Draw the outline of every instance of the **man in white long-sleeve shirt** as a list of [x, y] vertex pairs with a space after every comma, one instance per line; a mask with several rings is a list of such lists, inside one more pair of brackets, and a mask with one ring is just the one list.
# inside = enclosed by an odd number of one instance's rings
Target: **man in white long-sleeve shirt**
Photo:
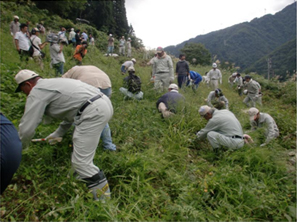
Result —
[[251, 129], [254, 130], [255, 130], [259, 127], [265, 127], [266, 131], [265, 130], [265, 135], [266, 139], [264, 143], [259, 146], [263, 146], [270, 142], [272, 140], [278, 137], [279, 135], [279, 130], [274, 120], [269, 114], [260, 112], [257, 108], [250, 108], [248, 112], [250, 119]]
[[221, 90], [219, 88], [214, 91], [211, 91], [208, 96], [207, 101], [208, 106], [213, 107], [214, 107], [220, 110], [221, 109], [224, 107], [227, 109], [229, 109], [229, 104], [228, 100], [223, 94]]
[[223, 110], [218, 110], [211, 108], [208, 106], [202, 106], [199, 110], [199, 114], [207, 120], [208, 122], [205, 128], [201, 129], [196, 135], [199, 140], [207, 138], [211, 145], [214, 150], [215, 150], [221, 147], [227, 147], [230, 149], [238, 149], [244, 146], [244, 140], [242, 128], [240, 123], [233, 113], [225, 109]]
[[83, 179], [91, 190], [96, 200], [104, 198], [109, 192], [109, 188], [107, 180], [103, 173], [98, 167], [94, 165], [93, 160], [98, 145], [101, 132], [113, 115], [113, 107], [108, 97], [101, 93], [99, 89], [78, 80], [63, 78], [43, 79], [37, 74], [30, 70], [21, 70], [15, 77], [18, 87], [16, 92], [22, 91], [27, 95], [27, 99], [24, 114], [19, 125], [19, 135], [24, 147], [27, 145], [35, 134], [35, 130], [40, 123], [44, 114], [52, 118], [63, 120], [57, 130], [45, 139], [49, 141], [59, 137], [63, 137], [74, 122], [75, 127], [73, 135], [73, 151], [71, 160], [73, 168], [78, 175], [78, 179]]
[[208, 72], [207, 75], [207, 79], [209, 80], [209, 84], [213, 91], [214, 90], [219, 87], [219, 81], [221, 85], [222, 83], [222, 75], [220, 70], [218, 69], [217, 68], [217, 64], [215, 63], [213, 63], [212, 67], [214, 68]]

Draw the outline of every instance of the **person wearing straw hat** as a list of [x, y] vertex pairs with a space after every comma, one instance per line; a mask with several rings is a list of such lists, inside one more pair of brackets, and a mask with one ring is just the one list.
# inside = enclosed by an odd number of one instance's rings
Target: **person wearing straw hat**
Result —
[[264, 143], [259, 146], [264, 146], [270, 142], [272, 140], [278, 137], [279, 135], [279, 130], [277, 126], [275, 121], [269, 114], [260, 112], [258, 109], [253, 107], [248, 110], [249, 118], [250, 118], [251, 130], [255, 130], [259, 127], [265, 127], [265, 135], [266, 139]]
[[19, 135], [24, 148], [28, 145], [35, 133], [35, 130], [42, 120], [44, 114], [49, 117], [55, 119], [59, 119], [63, 121], [55, 132], [45, 138], [49, 142], [53, 139], [64, 136], [71, 126], [75, 125], [73, 136], [73, 151], [71, 159], [73, 169], [74, 169], [78, 179], [84, 180], [91, 191], [95, 200], [103, 200], [110, 195], [109, 185], [103, 172], [95, 165], [93, 161], [99, 141], [101, 133], [113, 114], [113, 108], [110, 99], [97, 88], [81, 81], [67, 78], [61, 78], [43, 79], [36, 73], [30, 70], [25, 69], [18, 72], [14, 79], [18, 85], [16, 92], [24, 92], [27, 96], [24, 114], [19, 125]]

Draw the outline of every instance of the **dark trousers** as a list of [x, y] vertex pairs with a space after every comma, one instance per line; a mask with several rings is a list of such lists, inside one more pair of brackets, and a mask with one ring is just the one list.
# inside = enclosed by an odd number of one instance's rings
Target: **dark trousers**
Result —
[[181, 88], [182, 88], [182, 86], [186, 83], [187, 77], [187, 75], [178, 75], [178, 87]]
[[22, 144], [19, 138], [18, 133], [16, 129], [12, 123], [4, 116], [1, 113], [0, 126], [0, 136], [1, 146], [0, 145], [1, 152], [1, 157], [0, 155], [1, 166], [0, 170], [1, 174], [1, 195], [10, 182], [14, 174], [17, 170], [20, 164], [21, 160], [22, 148]]

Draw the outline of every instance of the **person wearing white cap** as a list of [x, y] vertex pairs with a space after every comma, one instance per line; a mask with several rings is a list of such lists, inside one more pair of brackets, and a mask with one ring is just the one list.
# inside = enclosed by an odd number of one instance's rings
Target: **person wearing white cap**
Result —
[[185, 106], [185, 100], [184, 96], [179, 93], [178, 90], [178, 86], [175, 84], [170, 84], [168, 88], [168, 92], [159, 98], [156, 104], [158, 110], [162, 113], [162, 117], [165, 118], [167, 118], [183, 110]]
[[132, 56], [131, 53], [131, 48], [132, 50], [131, 45], [131, 38], [129, 37], [127, 41], [127, 45], [126, 43], [127, 47], [127, 57], [131, 57]]
[[76, 45], [76, 41], [75, 37], [76, 33], [75, 34], [74, 28], [71, 28], [71, 31], [69, 32], [68, 41], [70, 45], [72, 43], [74, 47]]
[[134, 99], [139, 100], [143, 99], [143, 93], [141, 90], [141, 81], [140, 77], [135, 75], [135, 68], [132, 66], [131, 65], [128, 69], [129, 76], [125, 78], [124, 79], [124, 86], [126, 87], [122, 87], [118, 90], [125, 95], [125, 98], [130, 98]]
[[233, 88], [234, 82], [235, 78], [236, 80], [237, 73], [235, 73], [237, 72], [233, 73], [229, 76], [228, 81], [230, 88]]
[[125, 45], [126, 41], [124, 36], [123, 35], [119, 41], [119, 55], [123, 55], [124, 57], [125, 53]]
[[279, 135], [279, 130], [274, 120], [269, 114], [265, 113], [261, 113], [258, 109], [253, 107], [248, 110], [248, 112], [250, 119], [251, 128], [252, 130], [256, 130], [259, 127], [265, 127], [265, 135], [266, 139], [264, 143], [259, 146], [263, 146], [265, 145], [275, 138], [277, 138]]
[[107, 56], [109, 56], [109, 54], [112, 56], [114, 48], [114, 37], [113, 39], [112, 34], [110, 34], [108, 40], [108, 47]]
[[247, 75], [245, 77], [245, 83], [244, 88], [246, 88], [247, 97], [242, 101], [249, 107], [254, 107], [256, 106], [256, 102], [259, 101], [260, 105], [262, 105], [262, 101], [261, 87], [259, 83], [251, 78], [251, 76]]
[[174, 72], [173, 63], [171, 57], [165, 53], [162, 47], [158, 47], [157, 50], [157, 55], [153, 60], [153, 67], [152, 72], [153, 70], [152, 76], [154, 79], [154, 89], [158, 91], [163, 91], [168, 88], [168, 87], [174, 80]]
[[14, 38], [16, 33], [20, 31], [20, 28], [19, 17], [15, 15], [14, 18], [14, 19], [15, 20], [11, 21], [10, 26], [10, 32], [14, 40]]
[[228, 110], [224, 109], [222, 110], [218, 110], [205, 105], [200, 107], [199, 112], [200, 116], [205, 118], [208, 122], [205, 128], [201, 129], [196, 135], [199, 140], [207, 138], [211, 145], [214, 150], [218, 149], [221, 147], [226, 147], [233, 150], [243, 147], [245, 135], [243, 133], [242, 127], [240, 123], [234, 114]]
[[128, 69], [130, 67], [134, 67], [135, 62], [136, 64], [136, 59], [134, 58], [130, 59], [132, 60], [126, 61], [124, 62], [121, 67], [121, 71], [122, 75], [124, 75]]
[[63, 137], [73, 124], [75, 126], [73, 134], [73, 151], [71, 159], [72, 166], [76, 173], [78, 178], [84, 180], [87, 184], [88, 188], [92, 191], [95, 200], [102, 199], [109, 195], [109, 188], [107, 180], [102, 171], [95, 165], [93, 161], [99, 141], [101, 132], [113, 115], [113, 108], [109, 98], [102, 93], [99, 89], [81, 81], [67, 78], [61, 78], [43, 79], [36, 73], [27, 69], [21, 71], [14, 77], [18, 85], [16, 92], [22, 91], [27, 95], [27, 99], [25, 107], [25, 111], [19, 125], [19, 135], [24, 148], [28, 145], [35, 133], [35, 130], [42, 120], [44, 114], [49, 117], [55, 119], [59, 119], [63, 121], [55, 132], [46, 137], [46, 141], [51, 142], [59, 137]]
[[49, 43], [47, 42], [42, 43], [40, 38], [39, 37], [40, 32], [38, 28], [33, 28], [33, 30], [31, 32], [31, 37], [30, 37], [32, 45], [33, 45], [34, 51], [33, 56], [32, 56], [34, 60], [37, 64], [39, 64], [40, 67], [43, 71], [44, 67], [43, 60], [41, 54], [42, 53], [41, 50]]
[[[110, 98], [112, 93], [111, 81], [108, 75], [100, 69], [95, 66], [89, 65], [81, 66], [75, 66], [66, 72], [62, 77], [63, 78], [69, 78], [79, 80], [86, 83], [91, 85], [99, 89], [103, 93]], [[109, 150], [114, 151], [116, 150], [116, 146], [112, 141], [111, 133], [110, 128], [108, 122], [102, 132], [101, 137], [104, 150]]]
[[209, 80], [209, 84], [210, 86], [214, 91], [217, 87], [218, 89], [219, 81], [221, 85], [222, 83], [222, 74], [220, 70], [218, 69], [217, 68], [217, 64], [215, 63], [213, 63], [212, 67], [214, 68], [207, 73], [207, 77]]

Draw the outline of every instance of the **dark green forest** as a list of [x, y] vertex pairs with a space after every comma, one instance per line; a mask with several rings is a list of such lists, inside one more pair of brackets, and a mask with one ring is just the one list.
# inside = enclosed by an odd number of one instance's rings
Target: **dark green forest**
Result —
[[272, 67], [274, 75], [278, 75], [282, 78], [286, 78], [287, 72], [292, 74], [296, 68], [296, 2], [295, 2], [274, 15], [269, 14], [262, 17], [253, 19], [252, 21], [239, 24], [217, 31], [212, 32], [205, 35], [200, 35], [174, 46], [169, 46], [164, 49], [177, 57], [186, 43], [201, 43], [209, 50], [213, 57], [217, 59], [222, 63], [226, 62], [235, 63], [235, 66], [239, 67], [239, 71], [251, 72], [256, 72], [262, 75], [267, 74], [267, 64], [266, 59], [271, 56], [273, 61]]

